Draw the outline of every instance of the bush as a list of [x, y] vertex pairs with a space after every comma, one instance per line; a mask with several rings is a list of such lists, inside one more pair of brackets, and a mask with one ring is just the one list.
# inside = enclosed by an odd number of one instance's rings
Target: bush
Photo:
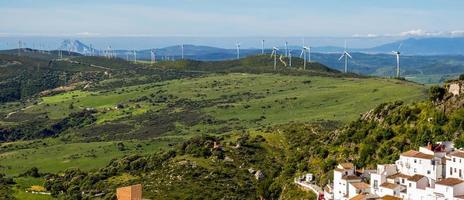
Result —
[[439, 86], [432, 86], [431, 88], [430, 86], [429, 92], [429, 96], [430, 100], [434, 101], [438, 101], [442, 100], [446, 92], [447, 91], [443, 88]]

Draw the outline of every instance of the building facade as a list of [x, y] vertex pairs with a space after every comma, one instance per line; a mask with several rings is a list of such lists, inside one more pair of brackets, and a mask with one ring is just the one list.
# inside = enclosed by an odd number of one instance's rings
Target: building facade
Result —
[[362, 182], [361, 174], [355, 169], [355, 165], [348, 163], [339, 164], [334, 171], [334, 176], [333, 185], [328, 185], [324, 198], [338, 200], [352, 199], [356, 200], [393, 198], [411, 200], [464, 200], [464, 150], [455, 150], [451, 142], [441, 142], [434, 145], [430, 144], [424, 147], [420, 147], [418, 151], [412, 150], [402, 153], [397, 161], [393, 164], [388, 164], [378, 165], [376, 170], [372, 171], [369, 178], [366, 182]]

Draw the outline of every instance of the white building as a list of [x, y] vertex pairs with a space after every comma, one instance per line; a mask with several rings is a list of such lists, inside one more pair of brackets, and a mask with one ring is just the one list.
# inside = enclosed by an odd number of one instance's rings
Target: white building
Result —
[[442, 180], [437, 182], [436, 181], [435, 193], [436, 199], [443, 200], [453, 200], [464, 199], [464, 182], [462, 179], [454, 178], [446, 178]]
[[326, 188], [325, 195], [326, 199], [344, 200], [351, 199], [355, 200], [378, 199], [390, 199], [394, 198], [412, 200], [464, 200], [464, 150], [454, 150], [452, 142], [442, 142], [435, 145], [430, 144], [424, 147], [420, 147], [418, 151], [411, 150], [401, 154], [399, 159], [393, 164], [378, 165], [376, 170], [370, 174], [370, 179], [369, 183], [362, 183], [360, 177], [356, 175], [356, 171], [354, 165], [350, 163], [345, 163], [338, 165], [334, 172], [334, 181], [332, 186]]
[[464, 179], [464, 151], [460, 150], [450, 153], [447, 157], [446, 164], [446, 177], [452, 177], [462, 179]]
[[[347, 200], [357, 195], [357, 193], [350, 193], [350, 188], [350, 184], [355, 183], [359, 183], [361, 182], [361, 178], [355, 174], [356, 170], [354, 165], [351, 163], [340, 163], [334, 171], [333, 192], [333, 198], [339, 200]], [[351, 192], [352, 192], [357, 190], [352, 190]]]

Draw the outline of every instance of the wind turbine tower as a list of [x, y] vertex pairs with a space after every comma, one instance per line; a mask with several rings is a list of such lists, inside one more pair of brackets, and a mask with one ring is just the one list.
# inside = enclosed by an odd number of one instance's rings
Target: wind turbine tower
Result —
[[292, 67], [292, 53], [291, 55], [292, 50], [289, 50], [288, 54], [289, 52], [289, 67]]
[[182, 44], [181, 47], [181, 57], [183, 61], [184, 59], [184, 44]]
[[236, 44], [237, 55], [237, 59], [240, 59], [240, 44], [238, 41]]
[[396, 56], [397, 65], [396, 72], [396, 77], [399, 78], [400, 78], [400, 53], [401, 55], [400, 50], [401, 46], [402, 48], [402, 43], [401, 43], [398, 48], [397, 51], [392, 51]]
[[305, 46], [303, 46], [300, 56], [301, 59], [303, 56], [304, 65], [303, 63], [303, 67], [304, 71], [306, 69], [307, 61], [307, 56], [309, 48]]
[[156, 58], [155, 49], [152, 49], [151, 52], [151, 62], [152, 64], [156, 63]]
[[346, 41], [345, 42], [345, 49], [342, 55], [339, 59], [339, 61], [343, 59], [344, 57], [345, 61], [345, 65], [344, 72], [347, 73], [348, 69], [348, 59], [352, 59], [352, 56], [347, 52], [347, 48]]
[[18, 56], [21, 56], [22, 42], [20, 39], [18, 42]]
[[277, 68], [277, 52], [280, 50], [276, 47], [273, 47], [273, 50], [271, 54], [271, 59], [273, 55], [274, 57], [274, 70], [278, 69]]
[[262, 40], [262, 50], [261, 54], [264, 55], [264, 52], [265, 40]]
[[288, 57], [288, 52], [289, 54], [288, 49], [288, 43], [289, 42], [285, 41], [285, 56]]
[[136, 50], [133, 50], [134, 62], [135, 63], [137, 63], [137, 55]]

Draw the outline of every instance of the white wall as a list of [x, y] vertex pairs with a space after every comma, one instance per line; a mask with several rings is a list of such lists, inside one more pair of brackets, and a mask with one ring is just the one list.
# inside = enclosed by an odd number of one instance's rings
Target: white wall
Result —
[[[456, 157], [457, 156], [453, 156], [449, 158], [451, 159], [446, 161], [446, 177], [451, 177], [455, 178], [464, 179], [464, 158]], [[452, 172], [451, 170], [452, 168]]]

